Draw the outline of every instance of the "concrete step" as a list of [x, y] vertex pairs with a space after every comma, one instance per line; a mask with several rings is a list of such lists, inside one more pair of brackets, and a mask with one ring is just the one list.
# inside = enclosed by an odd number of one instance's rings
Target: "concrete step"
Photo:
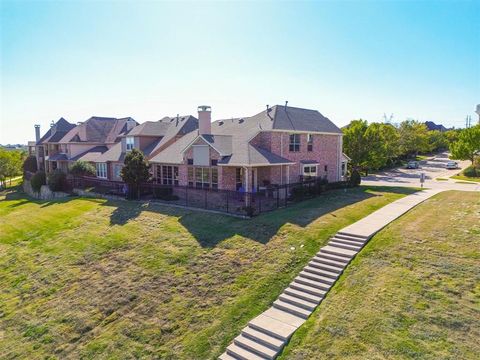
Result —
[[329, 265], [328, 260], [324, 261], [319, 261], [314, 258], [307, 264], [311, 267], [314, 267], [319, 269], [326, 270], [332, 273], [336, 273], [338, 277], [343, 271], [344, 267], [345, 266], [335, 266]]
[[230, 355], [226, 352], [221, 355], [220, 355], [218, 359], [221, 360], [237, 360], [239, 359]]
[[322, 290], [326, 292], [330, 289], [331, 286], [327, 284], [306, 278], [305, 277], [297, 276], [294, 280], [295, 283], [298, 283]]
[[344, 239], [339, 238], [335, 237], [334, 237], [330, 239], [330, 241], [334, 241], [343, 243], [348, 244], [355, 246], [359, 246], [362, 247], [366, 244], [363, 242], [361, 242]]
[[305, 309], [289, 303], [285, 302], [281, 300], [277, 300], [273, 303], [273, 307], [302, 318], [307, 319], [311, 313], [312, 311]]
[[334, 237], [343, 239], [348, 240], [356, 241], [361, 242], [366, 242], [367, 240], [368, 239], [356, 237], [345, 235], [343, 235], [339, 233], [336, 233]]
[[339, 242], [333, 241], [329, 241], [328, 245], [331, 246], [355, 251], [359, 251], [361, 248], [361, 246], [357, 246], [347, 245]]
[[343, 231], [340, 231], [336, 233], [339, 235], [343, 235], [352, 237], [357, 238], [368, 240], [369, 238], [370, 237], [358, 234], [351, 233]]
[[242, 330], [242, 334], [247, 337], [264, 345], [273, 349], [273, 350], [280, 351], [284, 345], [286, 341], [281, 340], [262, 331], [260, 331], [249, 326], [247, 326]]
[[317, 256], [313, 257], [311, 261], [333, 267], [335, 267], [342, 272], [347, 265], [350, 262], [346, 259], [344, 257], [342, 261], [332, 260], [328, 254], [321, 253], [320, 255], [315, 255]]
[[333, 272], [323, 269], [313, 266], [309, 265], [305, 266], [303, 270], [307, 272], [310, 272], [319, 275], [331, 278], [335, 280], [339, 277], [339, 273], [337, 272]]
[[315, 296], [323, 298], [328, 290], [317, 289], [319, 288], [313, 287], [312, 287], [306, 284], [300, 283], [294, 281], [294, 282], [291, 283], [289, 287], [295, 290], [301, 291]]
[[228, 355], [232, 356], [237, 360], [264, 360], [268, 359], [268, 358], [261, 356], [258, 355], [244, 348], [239, 346], [234, 343], [232, 343], [227, 347], [226, 351]]
[[309, 301], [313, 303], [319, 304], [323, 298], [323, 295], [320, 296], [312, 294], [312, 293], [297, 289], [290, 286], [284, 290], [284, 294], [285, 293], [289, 295], [294, 296], [301, 299]]
[[336, 255], [335, 254], [327, 253], [319, 251], [315, 256], [314, 259], [317, 258], [327, 259], [332, 260], [336, 262], [340, 262], [344, 264], [345, 267], [348, 263], [349, 263], [351, 259]]
[[319, 275], [309, 272], [305, 271], [301, 271], [299, 274], [299, 276], [306, 278], [323, 283], [330, 285], [332, 285], [337, 280], [328, 277]]
[[278, 339], [283, 341], [287, 341], [296, 328], [281, 321], [275, 319], [271, 317], [261, 314], [249, 322], [248, 326], [256, 330], [260, 331]]
[[280, 294], [279, 299], [283, 301], [305, 309], [308, 310], [313, 311], [319, 303], [314, 303], [310, 301], [304, 300], [295, 296], [290, 295], [285, 293]]
[[325, 246], [320, 249], [320, 253], [330, 254], [343, 257], [344, 258], [348, 260], [351, 260], [357, 253], [357, 251], [349, 250], [351, 249], [346, 249], [335, 247], [328, 245]]
[[274, 359], [279, 351], [264, 345], [241, 334], [234, 339], [234, 344], [241, 347], [262, 357], [266, 359]]

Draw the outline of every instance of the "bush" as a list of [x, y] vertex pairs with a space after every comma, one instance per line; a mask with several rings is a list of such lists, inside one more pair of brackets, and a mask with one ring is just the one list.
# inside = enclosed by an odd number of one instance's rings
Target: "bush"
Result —
[[46, 176], [45, 172], [41, 171], [39, 171], [33, 175], [30, 181], [31, 181], [31, 186], [34, 191], [38, 193], [39, 191], [40, 193], [41, 186], [46, 184]]
[[31, 155], [25, 159], [25, 160], [23, 164], [23, 171], [26, 172], [36, 173], [38, 169], [37, 168], [37, 161], [35, 156]]
[[463, 171], [463, 175], [467, 177], [475, 177], [480, 176], [480, 171], [478, 171], [472, 166], [470, 166]]
[[177, 200], [180, 198], [178, 196], [173, 194], [173, 188], [171, 187], [159, 187], [157, 188], [153, 188], [153, 195], [154, 199], [158, 199], [168, 201], [172, 201]]
[[49, 187], [51, 191], [63, 191], [66, 187], [66, 174], [62, 171], [58, 169], [49, 174], [47, 182]]
[[354, 169], [351, 174], [350, 178], [349, 182], [350, 181], [351, 186], [359, 186], [361, 182], [361, 177], [359, 172], [357, 171], [359, 170]]
[[246, 206], [241, 208], [243, 209], [241, 210], [245, 211], [246, 215], [249, 217], [253, 217], [255, 213], [255, 209], [256, 210], [253, 206]]
[[80, 160], [75, 162], [71, 165], [71, 166], [69, 170], [72, 175], [77, 176], [95, 176], [96, 174], [96, 170], [94, 166], [90, 163], [85, 161]]

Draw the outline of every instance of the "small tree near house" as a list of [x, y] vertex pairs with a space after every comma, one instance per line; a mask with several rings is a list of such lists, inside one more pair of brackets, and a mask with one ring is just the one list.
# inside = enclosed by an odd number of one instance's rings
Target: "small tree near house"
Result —
[[77, 176], [95, 176], [96, 172], [95, 167], [91, 164], [90, 163], [85, 161], [79, 160], [72, 164], [69, 170], [72, 175]]
[[142, 152], [136, 149], [132, 149], [125, 157], [124, 166], [121, 171], [121, 175], [122, 179], [128, 186], [128, 197], [132, 199], [135, 198], [139, 199], [140, 193], [140, 185], [145, 182], [149, 180], [150, 177], [149, 168], [150, 167], [145, 158]]

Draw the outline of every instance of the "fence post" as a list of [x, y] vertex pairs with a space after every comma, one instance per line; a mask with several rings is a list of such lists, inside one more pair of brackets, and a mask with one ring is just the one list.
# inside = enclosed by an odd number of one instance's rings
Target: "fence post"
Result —
[[185, 189], [185, 206], [189, 207], [188, 206], [188, 186], [186, 186]]
[[279, 206], [279, 194], [281, 189], [282, 188], [278, 187], [276, 193], [276, 207], [278, 210]]
[[256, 197], [258, 198], [259, 210], [259, 215], [261, 212], [261, 196], [258, 195], [258, 193], [256, 193]]
[[204, 202], [205, 204], [204, 203], [205, 209], [209, 208], [207, 206], [207, 189], [203, 189], [204, 193], [205, 192]]
[[228, 190], [226, 193], [226, 210], [228, 214], [229, 211], [229, 196], [230, 192]]

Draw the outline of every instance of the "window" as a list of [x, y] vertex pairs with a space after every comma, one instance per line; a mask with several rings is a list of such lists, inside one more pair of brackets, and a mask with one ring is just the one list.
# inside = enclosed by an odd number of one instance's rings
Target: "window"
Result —
[[193, 164], [199, 166], [209, 166], [210, 164], [210, 157], [209, 146], [207, 145], [193, 145]]
[[157, 179], [159, 175], [159, 170], [161, 170], [160, 175], [160, 183], [166, 185], [179, 185], [179, 171], [177, 166], [166, 166], [164, 165], [160, 167], [157, 167]]
[[189, 165], [193, 165], [193, 159], [187, 159], [187, 164]]
[[126, 137], [126, 150], [129, 151], [133, 149], [134, 147], [134, 137], [128, 136], [130, 137]]
[[115, 164], [114, 167], [114, 175], [115, 179], [121, 179], [121, 171], [123, 167], [123, 165], [119, 164]]
[[313, 135], [311, 134], [307, 134], [307, 151], [312, 151], [313, 149]]
[[236, 190], [239, 190], [243, 185], [243, 169], [241, 168], [236, 168]]
[[300, 134], [291, 134], [290, 136], [289, 151], [292, 152], [299, 152], [300, 150]]
[[341, 176], [345, 176], [346, 174], [346, 163], [344, 162], [342, 162], [341, 167]]
[[218, 162], [218, 160], [216, 159], [212, 159], [211, 162], [211, 166], [217, 166]]
[[325, 173], [329, 172], [328, 171], [328, 166], [326, 165], [325, 164], [324, 169]]
[[314, 177], [318, 176], [317, 175], [317, 166], [315, 165], [304, 165], [303, 172], [303, 176], [307, 178]]
[[188, 167], [187, 172], [188, 181], [188, 185], [192, 187], [194, 186], [198, 188], [207, 188], [218, 189], [218, 169], [209, 167]]
[[102, 178], [106, 179], [107, 177], [107, 164], [105, 163], [97, 163], [96, 166], [96, 174], [98, 178]]

